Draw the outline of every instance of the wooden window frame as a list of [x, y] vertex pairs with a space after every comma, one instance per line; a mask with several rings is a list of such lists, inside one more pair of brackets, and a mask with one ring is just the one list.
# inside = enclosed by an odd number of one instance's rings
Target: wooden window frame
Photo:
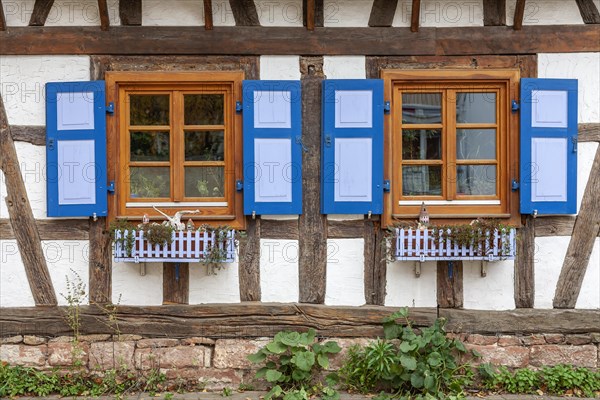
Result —
[[[520, 224], [518, 192], [511, 190], [511, 180], [518, 180], [519, 152], [519, 124], [518, 113], [511, 112], [511, 100], [519, 101], [519, 82], [520, 74], [518, 69], [460, 70], [439, 69], [435, 70], [381, 70], [381, 77], [384, 81], [384, 97], [391, 102], [391, 113], [386, 116], [384, 123], [384, 168], [385, 178], [390, 180], [392, 190], [384, 195], [384, 211], [383, 218], [384, 226], [391, 226], [403, 222], [417, 220], [421, 205], [400, 205], [401, 183], [401, 157], [394, 158], [394, 154], [401, 154], [401, 137], [396, 133], [400, 130], [401, 120], [397, 117], [402, 113], [400, 101], [394, 101], [395, 92], [402, 86], [420, 89], [422, 91], [436, 87], [442, 90], [465, 89], [469, 92], [469, 84], [473, 87], [489, 85], [488, 89], [498, 90], [500, 94], [497, 98], [497, 124], [501, 126], [496, 134], [498, 175], [497, 186], [497, 195], [500, 201], [500, 205], [455, 204], [429, 205], [425, 196], [417, 196], [426, 203], [433, 223], [467, 223], [476, 218], [481, 217], [502, 219], [505, 223]], [[442, 152], [444, 157], [455, 148], [456, 143], [442, 139]], [[443, 168], [442, 176], [443, 184], [456, 183], [445, 173]], [[441, 122], [446, 127], [447, 121]]]
[[[201, 201], [186, 200], [180, 201], [169, 201], [167, 205], [157, 207], [171, 215], [178, 211], [199, 209], [202, 213], [190, 217], [198, 224], [203, 223], [215, 226], [220, 225], [228, 225], [237, 229], [245, 229], [245, 219], [243, 215], [243, 194], [235, 189], [235, 182], [242, 179], [243, 172], [242, 157], [242, 121], [241, 114], [235, 112], [237, 102], [242, 100], [242, 82], [244, 75], [242, 71], [226, 72], [116, 72], [106, 72], [107, 101], [115, 104], [115, 113], [107, 118], [108, 179], [115, 182], [115, 193], [108, 198], [108, 220], [125, 217], [131, 220], [141, 220], [144, 214], [149, 215], [150, 219], [165, 220], [151, 207], [126, 207], [129, 196], [128, 171], [128, 141], [125, 135], [128, 131], [126, 114], [128, 109], [125, 99], [128, 92], [153, 91], [171, 92], [171, 96], [179, 91], [193, 92], [202, 88], [218, 88], [226, 92], [224, 108], [225, 142], [225, 172], [224, 195], [227, 206], [203, 206]], [[171, 159], [171, 165], [178, 162], [183, 169], [185, 162], [181, 158], [183, 143], [172, 142], [171, 152], [177, 160]], [[171, 130], [183, 129], [183, 115], [169, 120]], [[173, 192], [174, 180], [170, 180], [171, 192], [177, 200], [182, 194]], [[148, 199], [148, 203], [165, 201], [161, 199]], [[176, 94], [182, 98], [183, 93]], [[185, 205], [178, 206], [181, 201]]]

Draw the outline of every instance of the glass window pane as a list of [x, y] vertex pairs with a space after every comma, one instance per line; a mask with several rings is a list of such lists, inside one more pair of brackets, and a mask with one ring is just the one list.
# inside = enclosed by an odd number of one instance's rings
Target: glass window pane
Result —
[[185, 134], [185, 161], [224, 161], [224, 131], [187, 131]]
[[130, 167], [130, 196], [133, 198], [166, 198], [170, 197], [170, 167]]
[[496, 195], [496, 165], [459, 165], [457, 168], [457, 194], [462, 195]]
[[406, 160], [436, 160], [441, 159], [441, 145], [442, 147], [441, 133], [441, 129], [405, 129], [402, 134], [402, 158]]
[[165, 94], [166, 95], [130, 95], [130, 125], [169, 125], [169, 104], [170, 96]]
[[185, 167], [185, 197], [224, 197], [224, 182], [225, 180], [224, 167]]
[[495, 129], [457, 129], [457, 143], [456, 147], [457, 153], [456, 155], [457, 159], [496, 159], [496, 133]]
[[496, 123], [496, 93], [457, 93], [456, 106], [456, 123]]
[[423, 196], [425, 195], [438, 196], [442, 194], [442, 188], [441, 181], [442, 171], [441, 166], [402, 166], [402, 194], [405, 196]]
[[130, 145], [130, 161], [168, 161], [170, 158], [169, 132], [145, 132], [133, 131], [129, 133], [131, 138]]
[[184, 120], [185, 125], [224, 125], [224, 95], [220, 94], [192, 94], [190, 95], [184, 95]]
[[441, 105], [442, 97], [441, 93], [402, 93], [402, 122], [406, 124], [418, 124], [441, 123], [442, 119], [442, 109]]

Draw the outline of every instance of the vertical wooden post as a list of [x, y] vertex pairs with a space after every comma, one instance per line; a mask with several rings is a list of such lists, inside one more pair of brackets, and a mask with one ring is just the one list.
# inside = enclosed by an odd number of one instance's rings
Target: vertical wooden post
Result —
[[514, 17], [514, 22], [513, 26], [514, 30], [521, 30], [523, 25], [524, 13], [526, 0], [517, 0]]
[[385, 237], [379, 220], [370, 220], [365, 218], [364, 223], [364, 259], [365, 289], [365, 296], [366, 304], [379, 305], [384, 305], [386, 292], [386, 275], [387, 271], [386, 248]]
[[246, 237], [240, 239], [239, 248], [240, 248], [239, 261], [239, 283], [240, 297], [241, 301], [261, 301], [260, 271], [260, 251], [261, 223], [260, 216], [255, 219], [247, 219]]
[[163, 263], [163, 304], [189, 304], [189, 263]]
[[103, 304], [112, 302], [112, 270], [111, 247], [111, 239], [105, 231], [106, 222], [106, 218], [98, 218], [97, 221], [90, 220], [89, 234], [89, 299], [91, 303], [96, 303]]
[[6, 29], [6, 20], [2, 4], [2, 0], [0, 0], [0, 31], [5, 31]]
[[119, 10], [121, 25], [134, 26], [138, 26], [142, 25], [142, 0], [119, 0]]
[[106, 32], [109, 28], [110, 24], [110, 20], [108, 11], [107, 0], [98, 0], [99, 15], [101, 24], [101, 30]]
[[312, 31], [314, 30], [315, 26], [315, 0], [307, 0], [306, 3], [306, 26], [307, 30]]
[[412, 2], [411, 15], [411, 26], [410, 28], [412, 32], [418, 32], [420, 19], [420, 0], [413, 0]]
[[463, 261], [437, 261], [437, 298], [438, 306], [442, 308], [459, 308], [463, 307]]
[[203, 0], [204, 8], [204, 14], [205, 30], [212, 30], [213, 28], [213, 23], [212, 4], [212, 0]]
[[0, 96], [0, 169], [4, 173], [7, 193], [6, 201], [9, 217], [34, 300], [36, 305], [57, 305], [56, 296], [44, 255], [39, 234], [28, 198], [25, 184], [20, 171], [19, 163], [2, 98]]
[[535, 222], [532, 216], [526, 216], [524, 226], [517, 231], [517, 252], [514, 267], [515, 268], [514, 289], [515, 304], [516, 308], [533, 308], [535, 295], [535, 265], [534, 261], [535, 245]]
[[506, 0], [483, 0], [483, 6], [484, 26], [502, 26], [506, 25]]
[[303, 213], [299, 218], [299, 282], [300, 302], [323, 304], [325, 297], [327, 254], [327, 217], [320, 213], [321, 147], [321, 82], [324, 77], [323, 72], [323, 57], [301, 57], [302, 89], [302, 138], [307, 151], [303, 153], [302, 177], [303, 195]]

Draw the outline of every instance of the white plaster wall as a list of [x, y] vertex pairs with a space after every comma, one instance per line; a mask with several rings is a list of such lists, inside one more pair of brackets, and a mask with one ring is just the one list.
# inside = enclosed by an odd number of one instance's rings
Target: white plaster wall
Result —
[[261, 0], [254, 0], [255, 4], [261, 26], [303, 26], [302, 0], [289, 0], [283, 1]]
[[299, 64], [300, 56], [279, 56], [265, 55], [260, 57], [260, 80], [300, 80], [301, 77]]
[[4, 173], [0, 170], [0, 218], [8, 218], [8, 212], [6, 204], [5, 199], [7, 195], [7, 192]]
[[600, 238], [597, 238], [595, 242], [593, 250], [586, 272], [578, 299], [576, 303], [576, 308], [587, 309], [600, 309]]
[[[25, 185], [29, 201], [35, 218], [40, 219], [47, 218], [46, 180], [46, 160], [45, 147], [33, 145], [25, 142], [15, 142], [15, 146], [19, 162], [19, 166]], [[2, 199], [0, 206], [0, 216], [8, 217], [8, 212], [5, 201]], [[1, 190], [7, 190], [3, 187]]]
[[365, 304], [364, 281], [364, 239], [331, 239], [327, 241], [327, 265], [326, 282], [325, 305], [336, 305], [359, 306]]
[[324, 0], [324, 27], [367, 27], [373, 2], [373, 0]]
[[[46, 26], [100, 26], [100, 20], [98, 6], [98, 2], [94, 0], [81, 0], [77, 1], [67, 0], [56, 0], [53, 5], [46, 21]], [[120, 25], [119, 8], [118, 0], [108, 0], [107, 2], [110, 25]]]
[[538, 77], [543, 78], [565, 78], [578, 79], [579, 83], [578, 114], [579, 112], [578, 123], [595, 122], [600, 122], [600, 53], [556, 53], [554, 54], [538, 54]]
[[364, 219], [364, 215], [360, 214], [327, 214], [327, 219], [331, 221], [337, 221], [356, 220], [362, 220]]
[[[425, 0], [421, 1], [420, 18], [420, 26], [425, 27], [449, 27], [472, 26], [483, 26], [483, 0], [478, 0], [457, 2], [452, 0]], [[401, 0], [398, 3], [392, 26], [410, 26], [412, 11], [412, 1], [406, 0]]]
[[34, 299], [30, 289], [24, 267], [21, 259], [16, 240], [0, 240], [0, 307], [20, 307], [35, 306]]
[[[142, 3], [142, 25], [149, 26], [204, 26], [204, 10], [202, 2], [187, 0], [172, 0], [168, 1], [160, 0], [144, 0]], [[228, 0], [213, 0], [212, 6], [214, 26], [235, 26], [235, 21]]]
[[586, 186], [589, 179], [594, 158], [599, 144], [594, 142], [583, 142], [578, 144], [578, 152], [577, 157], [578, 163], [577, 170], [578, 168], [577, 181], [577, 209], [579, 210]]
[[114, 304], [133, 305], [161, 305], [163, 298], [163, 263], [146, 263], [146, 275], [140, 276], [140, 264], [130, 263], [117, 263], [113, 262], [112, 273], [112, 300]]
[[239, 271], [238, 262], [224, 265], [219, 269], [215, 268], [213, 273], [213, 268], [201, 263], [191, 263], [189, 266], [190, 277], [189, 278], [189, 304], [222, 303], [236, 303], [240, 302], [239, 280]]
[[10, 1], [3, 1], [2, 4], [6, 21], [6, 25], [10, 27], [13, 26], [28, 26], [29, 21], [34, 7], [35, 0], [12, 0]]
[[[57, 300], [59, 305], [68, 305], [66, 297], [74, 294], [75, 285], [81, 282], [85, 285], [85, 295], [82, 304], [89, 304], [89, 241], [75, 240], [68, 240], [54, 241], [42, 240], [42, 247], [51, 279], [56, 295]], [[68, 282], [70, 282], [72, 288], [69, 291]]]
[[286, 240], [260, 239], [260, 268], [261, 302], [299, 302], [299, 280], [298, 257], [298, 240]]
[[422, 263], [421, 270], [421, 276], [417, 278], [414, 273], [414, 262], [395, 262], [387, 264], [387, 276], [385, 305], [396, 307], [406, 306], [413, 307], [437, 307], [436, 262], [428, 262]]
[[325, 76], [329, 79], [365, 79], [366, 75], [365, 56], [324, 56], [323, 69]]
[[268, 215], [261, 215], [261, 219], [264, 220], [277, 220], [281, 221], [290, 220], [298, 220], [299, 216], [297, 215], [289, 215], [281, 214], [283, 215], [275, 214], [272, 214]]
[[478, 261], [463, 261], [463, 299], [464, 309], [495, 310], [515, 309], [514, 294], [514, 261], [508, 260], [503, 261], [487, 263], [487, 277], [481, 277], [481, 263]]
[[[523, 25], [552, 25], [583, 24], [582, 18], [575, 0], [545, 0], [543, 1], [532, 1], [526, 2], [523, 19]], [[506, 21], [507, 25], [513, 25], [516, 0], [507, 0], [506, 5]]]
[[88, 56], [1, 56], [0, 61], [0, 90], [6, 110], [9, 123], [13, 125], [45, 125], [45, 83], [60, 81], [90, 81], [90, 62]]

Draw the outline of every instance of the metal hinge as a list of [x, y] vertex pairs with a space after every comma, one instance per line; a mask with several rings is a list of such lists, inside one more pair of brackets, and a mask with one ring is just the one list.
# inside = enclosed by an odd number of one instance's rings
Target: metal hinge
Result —
[[107, 187], [107, 191], [112, 194], [116, 193], [115, 192], [115, 182], [111, 180], [111, 182], [110, 180]]
[[515, 179], [513, 179], [511, 183], [511, 190], [513, 191], [517, 191], [520, 187], [520, 186], [519, 182]]
[[236, 101], [236, 105], [235, 109], [236, 113], [242, 113], [243, 109], [243, 107], [242, 102], [238, 101]]
[[577, 136], [573, 136], [572, 138], [571, 136], [571, 141], [573, 145], [573, 149], [572, 151], [573, 153], [577, 153], [578, 142], [578, 138]]
[[109, 102], [107, 106], [106, 107], [106, 113], [110, 114], [114, 114], [115, 107], [113, 102]]
[[390, 180], [384, 180], [383, 187], [384, 192], [390, 192]]
[[383, 111], [384, 109], [384, 114], [389, 114], [391, 111], [391, 106], [390, 101], [385, 101], [384, 104]]
[[513, 113], [517, 112], [520, 108], [520, 105], [518, 101], [514, 100], [512, 100], [511, 105], [511, 109]]
[[236, 184], [235, 185], [236, 191], [243, 191], [243, 181], [241, 180], [236, 180]]

